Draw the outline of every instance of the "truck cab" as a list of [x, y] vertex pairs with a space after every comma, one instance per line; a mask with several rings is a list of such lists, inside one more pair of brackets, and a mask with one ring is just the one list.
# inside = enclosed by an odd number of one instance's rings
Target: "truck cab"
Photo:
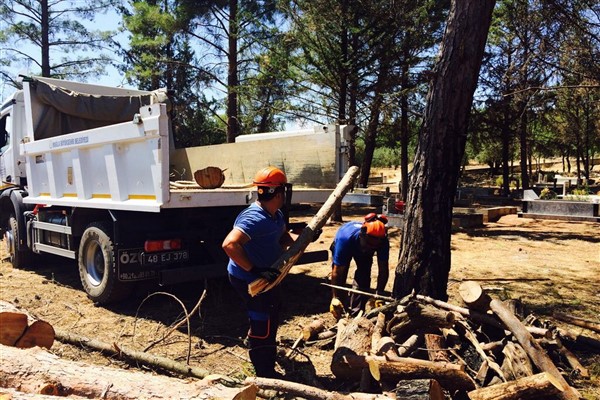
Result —
[[3, 103], [0, 109], [0, 176], [2, 180], [2, 184], [0, 187], [3, 191], [6, 187], [24, 186], [26, 182], [26, 175], [24, 158], [19, 155], [19, 144], [24, 137], [20, 136], [24, 133], [25, 117], [24, 96], [23, 91], [17, 91]]

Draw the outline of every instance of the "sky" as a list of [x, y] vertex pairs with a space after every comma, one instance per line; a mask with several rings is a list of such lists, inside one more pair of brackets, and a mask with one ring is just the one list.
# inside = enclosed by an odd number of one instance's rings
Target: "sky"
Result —
[[[97, 14], [95, 21], [85, 23], [88, 28], [92, 30], [116, 30], [121, 20], [121, 16], [114, 9], [105, 14]], [[90, 78], [87, 83], [94, 83], [109, 86], [113, 86], [132, 87], [126, 84], [123, 78], [123, 74], [114, 68], [109, 66], [106, 70], [108, 74], [95, 78]], [[2, 80], [0, 83], [0, 98], [3, 99], [11, 94], [14, 90], [13, 86], [8, 85]], [[8, 70], [16, 77], [20, 74], [40, 73], [37, 70], [29, 71], [25, 68], [21, 67], [15, 67]], [[35, 55], [40, 49], [30, 45], [24, 45], [19, 49], [31, 55]], [[50, 55], [55, 59], [59, 59], [62, 54], [54, 52]], [[126, 40], [125, 34], [121, 34], [120, 38], [121, 42]], [[0, 57], [5, 57], [0, 48]], [[5, 28], [1, 24], [0, 28]]]

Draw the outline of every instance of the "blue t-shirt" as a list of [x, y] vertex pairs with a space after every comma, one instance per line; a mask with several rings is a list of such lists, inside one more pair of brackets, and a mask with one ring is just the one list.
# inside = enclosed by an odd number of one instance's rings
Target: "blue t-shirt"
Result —
[[[333, 264], [340, 266], [349, 267], [352, 258], [364, 257], [366, 253], [362, 252], [359, 237], [362, 223], [358, 222], [349, 222], [341, 226], [336, 234], [334, 239]], [[378, 261], [388, 261], [389, 255], [389, 239], [385, 238], [381, 247], [376, 251]]]
[[[234, 228], [239, 230], [248, 236], [251, 239], [245, 243], [243, 247], [254, 268], [265, 269], [271, 267], [275, 261], [279, 258], [282, 253], [282, 248], [280, 244], [280, 240], [286, 229], [283, 213], [279, 209], [276, 213], [274, 218], [257, 203], [253, 203], [239, 214], [234, 223]], [[242, 268], [230, 259], [227, 267], [228, 273], [239, 279], [250, 282], [256, 279], [256, 275], [248, 272]]]

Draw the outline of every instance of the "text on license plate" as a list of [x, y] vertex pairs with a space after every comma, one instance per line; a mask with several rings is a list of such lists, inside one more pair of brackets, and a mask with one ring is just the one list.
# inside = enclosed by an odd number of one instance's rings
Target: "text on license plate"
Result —
[[142, 264], [147, 265], [158, 265], [167, 264], [185, 261], [189, 260], [189, 255], [187, 250], [181, 250], [177, 251], [166, 252], [156, 253], [142, 253]]

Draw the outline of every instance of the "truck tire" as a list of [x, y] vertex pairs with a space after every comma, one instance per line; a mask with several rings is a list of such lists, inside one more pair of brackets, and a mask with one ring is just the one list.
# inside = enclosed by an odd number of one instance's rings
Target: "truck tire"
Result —
[[97, 304], [101, 305], [111, 303], [125, 298], [129, 293], [130, 286], [118, 280], [118, 274], [115, 256], [115, 250], [114, 245], [109, 233], [110, 231], [107, 224], [95, 222], [90, 224], [85, 230], [81, 238], [78, 254], [78, 265], [80, 277], [83, 287], [89, 298]]
[[5, 230], [5, 241], [11, 264], [15, 268], [20, 268], [25, 267], [30, 260], [29, 251], [18, 250], [18, 244], [20, 240], [19, 231], [18, 221], [15, 215], [11, 214], [8, 221], [8, 224]]

